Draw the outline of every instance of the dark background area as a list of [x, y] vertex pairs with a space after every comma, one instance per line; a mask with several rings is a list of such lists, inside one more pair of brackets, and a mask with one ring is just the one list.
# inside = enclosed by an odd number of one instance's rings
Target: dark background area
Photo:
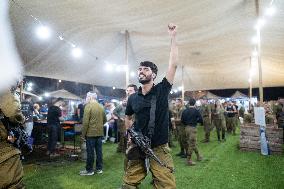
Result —
[[[38, 77], [26, 76], [24, 80], [26, 85], [29, 81], [33, 83], [33, 88], [32, 92], [39, 95], [43, 94], [45, 92], [50, 92], [61, 89], [64, 89], [81, 97], [85, 98], [86, 93], [93, 90], [95, 87], [99, 91], [99, 95], [112, 97], [117, 98], [123, 98], [125, 95], [125, 89], [113, 89], [112, 87], [108, 87], [86, 84], [74, 82], [66, 81], [62, 80], [61, 84], [58, 81], [60, 80], [47, 78]], [[284, 87], [264, 87], [264, 101], [273, 100], [277, 100], [280, 96], [280, 98], [284, 98]], [[208, 90], [218, 96], [225, 97], [229, 97], [237, 90], [238, 90], [244, 94], [249, 96], [249, 89], [224, 89], [222, 90]], [[252, 96], [256, 96], [259, 97], [259, 88], [253, 88], [253, 92]], [[173, 98], [181, 96], [181, 92], [180, 91], [169, 96]]]

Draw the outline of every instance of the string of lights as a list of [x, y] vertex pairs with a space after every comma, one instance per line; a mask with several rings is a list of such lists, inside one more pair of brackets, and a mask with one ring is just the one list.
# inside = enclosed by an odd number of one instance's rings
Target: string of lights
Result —
[[[11, 2], [12, 2], [24, 12], [25, 12], [25, 14], [31, 17], [35, 22], [39, 24], [39, 26], [37, 27], [35, 32], [38, 38], [42, 40], [47, 40], [53, 35], [55, 35], [59, 40], [64, 42], [69, 45], [70, 45], [71, 49], [71, 54], [72, 54], [74, 58], [80, 58], [83, 54], [83, 53], [82, 49], [72, 42], [68, 40], [59, 32], [52, 31], [49, 27], [44, 24], [43, 23], [41, 20], [32, 14], [24, 7], [14, 0], [11, 0]], [[96, 58], [97, 60], [97, 57]]]
[[[60, 41], [64, 42], [69, 45], [71, 49], [71, 53], [74, 58], [78, 58], [82, 57], [83, 54], [83, 50], [77, 45], [69, 40], [67, 40], [65, 36], [62, 35], [62, 32], [59, 32], [53, 31], [47, 26], [37, 17], [35, 16], [29, 11], [19, 3], [15, 0], [9, 0], [28, 16], [32, 18], [39, 26], [36, 28], [35, 33], [38, 38], [42, 40], [47, 40], [51, 38], [52, 36], [56, 36]], [[123, 65], [111, 64], [105, 61], [106, 67], [105, 66], [105, 71], [110, 72], [116, 71], [117, 72], [123, 72], [128, 71], [128, 69], [127, 65]], [[89, 51], [84, 51], [86, 53], [97, 60], [98, 60], [98, 57], [93, 55], [94, 54], [87, 52]], [[129, 76], [133, 77], [135, 76], [135, 72], [131, 71]], [[58, 81], [61, 82], [61, 81], [62, 80]]]

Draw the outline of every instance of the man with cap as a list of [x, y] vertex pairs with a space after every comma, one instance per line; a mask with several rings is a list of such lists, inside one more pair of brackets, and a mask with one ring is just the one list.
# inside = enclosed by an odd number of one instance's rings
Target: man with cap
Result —
[[83, 176], [89, 176], [94, 174], [94, 171], [93, 167], [94, 163], [94, 149], [96, 153], [96, 173], [101, 174], [102, 172], [103, 166], [102, 141], [104, 134], [103, 130], [103, 126], [106, 122], [107, 121], [106, 116], [104, 109], [97, 101], [97, 94], [94, 92], [88, 92], [87, 94], [86, 101], [86, 105], [84, 109], [83, 121], [83, 125], [81, 138], [86, 141], [87, 154], [86, 169], [81, 171], [80, 170], [80, 175]]
[[167, 168], [150, 159], [149, 165], [143, 156], [136, 158], [128, 156], [129, 160], [123, 179], [123, 184], [122, 188], [127, 189], [135, 189], [147, 175], [147, 171], [150, 170], [152, 174], [154, 188], [165, 188], [172, 189], [176, 188], [175, 178], [172, 171], [173, 169], [173, 162], [168, 145], [169, 127], [169, 112], [168, 98], [173, 82], [177, 66], [178, 49], [176, 45], [176, 26], [172, 24], [168, 26], [171, 39], [171, 49], [168, 69], [165, 77], [159, 84], [154, 84], [154, 80], [157, 76], [158, 67], [150, 61], [141, 62], [138, 71], [138, 77], [139, 81], [142, 85], [137, 92], [129, 97], [125, 112], [126, 116], [125, 118], [126, 128], [130, 128], [133, 115], [135, 115], [135, 121], [133, 125], [135, 131], [141, 133], [149, 138], [151, 142], [151, 147], [155, 155], [163, 162], [167, 164]]

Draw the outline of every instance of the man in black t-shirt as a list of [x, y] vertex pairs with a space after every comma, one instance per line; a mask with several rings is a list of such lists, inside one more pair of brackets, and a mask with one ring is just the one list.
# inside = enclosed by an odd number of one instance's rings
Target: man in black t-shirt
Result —
[[49, 155], [51, 156], [49, 157], [55, 157], [60, 155], [58, 154], [56, 154], [55, 151], [56, 144], [58, 140], [59, 135], [60, 123], [60, 117], [62, 116], [60, 107], [62, 104], [62, 99], [57, 99], [53, 104], [53, 105], [49, 107], [47, 117], [47, 123], [49, 131], [48, 134], [48, 144], [47, 148], [48, 150], [46, 154]]
[[84, 113], [84, 107], [85, 107], [83, 103], [82, 103], [78, 105], [77, 114], [79, 122], [82, 123], [82, 121]]
[[[125, 122], [126, 128], [132, 127], [131, 126], [133, 115], [135, 116], [134, 130], [143, 134], [149, 137], [151, 141], [151, 146], [154, 152], [161, 161], [166, 163], [169, 168], [173, 169], [173, 162], [168, 145], [169, 125], [169, 113], [168, 98], [173, 82], [177, 66], [177, 62], [178, 50], [176, 44], [176, 25], [169, 25], [169, 32], [171, 39], [171, 50], [168, 70], [165, 77], [161, 82], [156, 85], [154, 83], [154, 79], [156, 78], [158, 69], [154, 63], [147, 61], [141, 62], [138, 71], [138, 77], [139, 81], [142, 85], [137, 92], [131, 95], [128, 100], [125, 113]], [[127, 169], [123, 179], [124, 183], [122, 188], [136, 188], [147, 175], [147, 169], [145, 169], [146, 162], [144, 158], [133, 159], [128, 156], [129, 158]], [[154, 160], [150, 159], [149, 168], [153, 176], [153, 182], [154, 188], [176, 188], [176, 185], [174, 176], [170, 169], [161, 166]], [[154, 131], [152, 133], [148, 126], [151, 115], [150, 116], [151, 103], [153, 96], [156, 97], [156, 105]]]
[[185, 127], [184, 132], [185, 130], [185, 135], [187, 147], [186, 148], [188, 165], [190, 166], [195, 165], [195, 162], [192, 161], [192, 155], [193, 151], [194, 151], [197, 157], [197, 160], [200, 161], [202, 160], [202, 157], [199, 152], [197, 146], [196, 142], [197, 140], [197, 131], [196, 126], [197, 128], [197, 123], [199, 123], [203, 124], [203, 119], [199, 111], [196, 109], [195, 104], [196, 103], [195, 99], [190, 99], [189, 102], [189, 107], [188, 107], [184, 110], [182, 114], [181, 119], [182, 122]]

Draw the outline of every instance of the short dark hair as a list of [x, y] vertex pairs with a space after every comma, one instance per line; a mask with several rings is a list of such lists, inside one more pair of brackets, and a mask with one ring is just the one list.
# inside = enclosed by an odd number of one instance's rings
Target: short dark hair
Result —
[[133, 87], [136, 93], [138, 89], [138, 87], [134, 84], [130, 84], [126, 87], [128, 88], [129, 87]]
[[189, 99], [189, 104], [190, 106], [194, 106], [196, 102], [196, 100], [192, 98]]
[[153, 73], [155, 73], [157, 76], [158, 69], [156, 65], [152, 62], [148, 61], [142, 61], [144, 62], [140, 62], [140, 66], [150, 67]]

